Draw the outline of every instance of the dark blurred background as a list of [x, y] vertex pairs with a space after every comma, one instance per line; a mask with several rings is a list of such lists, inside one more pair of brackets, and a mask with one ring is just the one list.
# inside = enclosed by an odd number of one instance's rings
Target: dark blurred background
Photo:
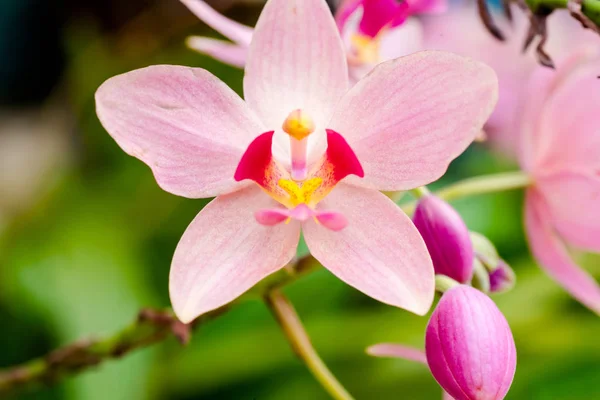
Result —
[[[82, 337], [107, 335], [127, 325], [142, 307], [168, 307], [167, 281], [172, 252], [185, 228], [207, 201], [182, 199], [159, 190], [147, 166], [123, 153], [98, 123], [93, 97], [96, 89], [106, 78], [132, 69], [159, 63], [191, 65], [209, 69], [241, 94], [242, 72], [184, 48], [184, 39], [188, 34], [216, 35], [175, 0], [62, 0], [1, 0], [0, 5], [0, 327], [0, 368], [40, 356], [56, 347]], [[326, 394], [294, 356], [263, 303], [251, 301], [199, 329], [185, 349], [172, 340], [99, 367], [52, 387], [24, 392], [18, 399], [95, 400], [288, 399], [327, 399]], [[519, 356], [517, 375], [508, 399], [600, 400], [600, 324], [596, 316], [579, 305], [541, 272], [528, 253], [522, 229], [522, 192], [510, 192], [454, 202], [472, 229], [488, 235], [515, 269], [519, 278], [515, 291], [494, 297], [513, 328]], [[385, 306], [358, 293], [322, 270], [286, 288], [320, 353], [336, 375], [358, 399], [439, 399], [439, 389], [424, 367], [400, 360], [373, 359], [365, 355], [364, 348], [377, 342], [394, 341], [422, 347], [425, 319]], [[477, 144], [453, 165], [440, 185], [470, 176], [516, 169], [512, 163]], [[253, 25], [260, 11], [261, 1], [213, 1], [214, 5], [232, 18]], [[581, 261], [599, 274], [599, 259], [583, 255]]]

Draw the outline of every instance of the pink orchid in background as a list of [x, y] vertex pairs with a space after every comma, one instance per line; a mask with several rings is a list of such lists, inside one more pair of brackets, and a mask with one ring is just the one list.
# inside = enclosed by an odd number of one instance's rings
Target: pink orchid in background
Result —
[[512, 383], [516, 368], [516, 349], [513, 337], [507, 321], [495, 304], [490, 298], [478, 290], [466, 285], [458, 285], [445, 292], [433, 313], [426, 329], [425, 352], [398, 344], [379, 344], [366, 349], [371, 356], [401, 358], [419, 362], [428, 366], [433, 376], [445, 391], [443, 399], [470, 400], [500, 400], [505, 397]]
[[435, 14], [444, 13], [448, 8], [448, 0], [343, 0], [336, 13], [335, 17], [344, 42], [348, 57], [350, 77], [354, 80], [360, 79], [379, 63], [418, 51], [423, 49], [423, 29], [418, 19], [411, 17], [416, 15]]
[[[415, 15], [443, 13], [448, 8], [447, 0], [413, 0], [409, 1], [387, 0], [346, 0], [341, 3], [336, 14], [336, 20], [344, 42], [349, 65], [349, 71], [352, 82], [356, 82], [379, 63], [422, 50], [422, 29], [418, 20], [411, 17]], [[240, 67], [244, 66], [253, 29], [221, 15], [201, 0], [179, 0], [185, 5], [201, 20], [232, 41], [232, 43], [211, 38], [192, 36], [186, 41], [189, 47], [233, 66]]]
[[522, 168], [531, 176], [533, 182], [526, 194], [525, 216], [526, 229], [532, 252], [546, 272], [560, 284], [574, 297], [595, 312], [600, 314], [600, 287], [592, 277], [575, 264], [569, 254], [567, 246], [600, 253], [600, 137], [600, 95], [598, 75], [600, 68], [600, 55], [595, 47], [587, 51], [581, 51], [558, 65], [557, 72], [540, 68], [534, 74], [527, 88], [526, 105], [522, 112], [521, 127], [523, 138], [520, 160]]
[[[492, 146], [511, 158], [517, 158], [521, 134], [519, 128], [521, 112], [525, 95], [525, 89], [532, 73], [540, 66], [532, 53], [522, 53], [523, 40], [529, 26], [527, 16], [519, 10], [513, 10], [513, 20], [510, 24], [504, 16], [498, 15], [494, 18], [500, 28], [508, 36], [504, 42], [497, 41], [486, 29], [477, 15], [477, 10], [473, 2], [460, 2], [455, 4], [445, 14], [423, 16], [420, 20], [423, 32], [422, 50], [444, 50], [470, 57], [490, 65], [498, 75], [500, 91], [498, 104], [484, 128]], [[590, 45], [598, 46], [600, 40], [597, 34], [589, 30], [581, 29], [581, 25], [567, 13], [553, 13], [548, 19], [548, 31], [551, 32], [546, 48], [550, 54], [565, 57], [583, 46]]]
[[424, 315], [433, 300], [434, 284], [432, 262], [421, 236], [408, 217], [379, 190], [403, 190], [421, 186], [439, 178], [450, 164], [472, 141], [493, 109], [497, 95], [497, 80], [492, 70], [485, 65], [448, 53], [424, 52], [384, 63], [349, 90], [345, 52], [333, 18], [324, 0], [269, 0], [261, 14], [249, 48], [244, 81], [245, 102], [206, 70], [175, 66], [153, 66], [110, 78], [96, 93], [97, 111], [100, 121], [124, 151], [150, 165], [160, 187], [177, 195], [193, 198], [218, 196], [198, 214], [185, 232], [175, 252], [170, 275], [170, 295], [176, 314], [185, 323], [234, 299], [268, 275], [282, 268], [294, 257], [301, 229], [312, 255], [339, 278], [377, 300]]

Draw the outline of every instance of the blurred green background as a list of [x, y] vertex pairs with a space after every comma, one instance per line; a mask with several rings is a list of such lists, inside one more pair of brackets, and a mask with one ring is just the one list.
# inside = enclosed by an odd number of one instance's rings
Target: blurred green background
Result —
[[[185, 49], [184, 40], [189, 33], [215, 35], [176, 1], [73, 1], [3, 0], [0, 4], [0, 322], [0, 367], [10, 367], [80, 338], [107, 335], [127, 325], [142, 307], [168, 307], [167, 283], [171, 257], [182, 232], [207, 201], [180, 198], [161, 191], [146, 166], [122, 152], [100, 125], [94, 111], [94, 91], [104, 80], [116, 74], [152, 64], [181, 64], [206, 68], [241, 93], [242, 72]], [[51, 387], [23, 392], [16, 399], [114, 400], [269, 399], [327, 399], [326, 394], [295, 357], [266, 307], [258, 301], [245, 303], [197, 330], [187, 348], [179, 346], [173, 339], [96, 368]], [[547, 278], [530, 258], [522, 229], [522, 192], [514, 192], [462, 200], [454, 203], [472, 229], [487, 234], [518, 273], [518, 286], [510, 293], [494, 297], [512, 326], [518, 349], [518, 368], [509, 399], [600, 399], [600, 321]], [[296, 306], [319, 353], [349, 391], [359, 399], [438, 399], [441, 391], [423, 366], [400, 360], [368, 358], [363, 349], [372, 344], [389, 340], [422, 347], [426, 319], [382, 305], [345, 285], [322, 269], [285, 289]], [[515, 165], [477, 144], [454, 163], [440, 185], [475, 175], [516, 169]], [[236, 5], [227, 12], [236, 19], [253, 24], [261, 5]], [[583, 255], [581, 261], [599, 276], [600, 259]]]

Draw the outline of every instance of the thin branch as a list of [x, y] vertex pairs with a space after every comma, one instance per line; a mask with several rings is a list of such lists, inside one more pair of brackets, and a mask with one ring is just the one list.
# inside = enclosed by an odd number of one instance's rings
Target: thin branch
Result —
[[278, 321], [292, 348], [296, 354], [306, 365], [315, 378], [334, 399], [341, 400], [352, 400], [353, 398], [339, 382], [321, 359], [312, 344], [308, 335], [305, 330], [299, 317], [290, 301], [278, 290], [274, 290], [265, 297], [266, 302], [272, 312]]
[[[0, 397], [23, 389], [43, 385], [49, 385], [97, 366], [106, 361], [121, 358], [133, 351], [161, 342], [173, 336], [183, 344], [189, 342], [192, 329], [224, 314], [241, 299], [204, 314], [188, 325], [181, 323], [171, 310], [142, 310], [135, 321], [127, 327], [113, 335], [103, 338], [81, 340], [58, 349], [44, 356], [0, 372]], [[319, 263], [310, 255], [297, 260], [266, 279], [248, 293], [245, 298], [258, 297], [262, 298], [266, 292], [286, 285], [319, 267]]]

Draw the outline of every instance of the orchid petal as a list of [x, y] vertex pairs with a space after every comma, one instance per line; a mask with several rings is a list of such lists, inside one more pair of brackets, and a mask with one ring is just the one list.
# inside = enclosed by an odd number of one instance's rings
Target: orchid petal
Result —
[[248, 47], [252, 39], [253, 29], [230, 19], [217, 12], [203, 1], [201, 0], [180, 0], [184, 5], [202, 21], [229, 39], [244, 47]]
[[427, 359], [424, 351], [416, 348], [393, 343], [383, 343], [370, 346], [367, 350], [367, 354], [378, 357], [394, 358], [398, 358], [417, 362], [422, 364], [427, 365]]
[[466, 58], [443, 52], [421, 52], [381, 64], [351, 89], [338, 106], [329, 127], [343, 135], [355, 151], [364, 168], [365, 178], [354, 183], [382, 190], [394, 191], [409, 189], [430, 183], [443, 175], [451, 161], [464, 151], [479, 133], [495, 105], [497, 97], [497, 81], [494, 71], [485, 65]]
[[348, 219], [348, 226], [338, 232], [331, 231], [311, 220], [303, 224], [304, 236], [312, 255], [340, 279], [371, 297], [384, 303], [403, 308], [420, 315], [425, 314], [433, 302], [434, 285], [433, 265], [424, 242], [408, 217], [389, 199], [379, 192], [341, 183], [319, 204], [325, 208], [340, 212]]
[[244, 81], [245, 98], [248, 103], [266, 125], [273, 129], [279, 128], [292, 111], [299, 109], [311, 116], [318, 129], [323, 130], [334, 106], [346, 91], [348, 86], [347, 65], [343, 46], [332, 16], [324, 0], [269, 0], [265, 6], [257, 23], [248, 56]]
[[549, 214], [546, 204], [540, 194], [531, 190], [527, 193], [525, 214], [527, 233], [531, 248], [533, 254], [545, 271], [576, 299], [596, 313], [600, 313], [600, 286], [590, 275], [573, 262], [564, 245], [557, 236], [547, 218]]
[[186, 43], [188, 47], [202, 54], [205, 54], [222, 62], [239, 68], [243, 68], [245, 64], [247, 55], [247, 48], [239, 45], [216, 39], [195, 36], [187, 37]]
[[538, 178], [537, 187], [542, 194], [548, 207], [553, 224], [564, 239], [578, 247], [593, 251], [600, 252], [600, 209], [599, 205], [600, 195], [600, 176], [591, 172], [583, 173], [571, 170], [565, 170], [558, 173]]
[[116, 76], [106, 81], [96, 92], [97, 113], [102, 124], [125, 152], [145, 162], [153, 171], [159, 185], [165, 190], [178, 195], [193, 198], [204, 198], [236, 190], [243, 186], [233, 180], [236, 165], [245, 149], [255, 136], [265, 130], [243, 101], [225, 84], [203, 69], [174, 66], [153, 66]]
[[218, 197], [206, 206], [189, 226], [180, 241], [175, 252], [170, 273], [170, 295], [174, 310], [180, 320], [187, 323], [204, 313], [226, 304], [235, 299], [266, 276], [278, 270], [288, 263], [295, 254], [300, 232], [300, 224], [296, 222], [269, 227], [263, 226], [255, 221], [254, 211], [264, 208], [272, 208], [276, 203], [257, 187], [254, 186], [231, 194]]

